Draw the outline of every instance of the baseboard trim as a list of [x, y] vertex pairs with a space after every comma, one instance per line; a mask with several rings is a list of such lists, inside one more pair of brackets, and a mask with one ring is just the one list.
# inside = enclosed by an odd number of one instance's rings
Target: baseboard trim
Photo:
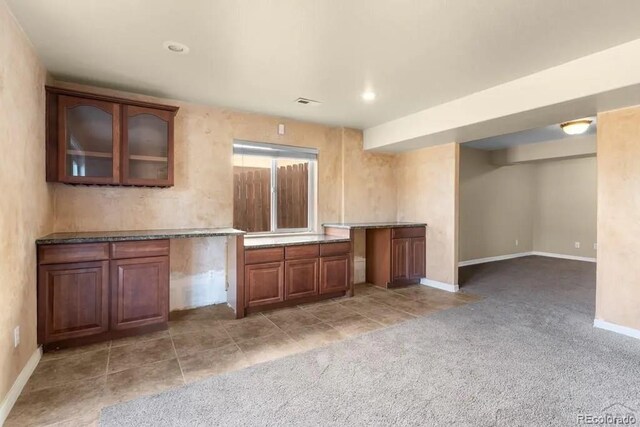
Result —
[[17, 378], [9, 391], [0, 404], [0, 426], [3, 425], [26, 384], [36, 368], [42, 356], [42, 348], [38, 347], [31, 356]]
[[458, 292], [459, 288], [459, 284], [450, 284], [429, 279], [424, 278], [420, 280], [420, 284], [423, 285], [443, 290], [450, 292]]
[[624, 326], [619, 325], [612, 323], [599, 319], [594, 319], [594, 327], [614, 332], [620, 334], [628, 336], [633, 338], [640, 339], [640, 330]]
[[532, 255], [532, 252], [522, 252], [524, 253], [519, 253], [503, 255], [470, 260], [466, 261], [459, 262], [457, 266], [461, 267], [479, 264], [517, 258]]
[[485, 263], [505, 260], [529, 256], [542, 256], [547, 257], [590, 262], [596, 263], [596, 258], [569, 255], [536, 251], [530, 251], [532, 252], [527, 252], [503, 255], [499, 256], [476, 259], [459, 262], [457, 267], [461, 267]]
[[531, 255], [548, 257], [565, 259], [572, 260], [588, 262], [593, 262], [594, 264], [597, 260], [593, 257], [586, 257], [569, 255], [545, 252], [533, 251]]

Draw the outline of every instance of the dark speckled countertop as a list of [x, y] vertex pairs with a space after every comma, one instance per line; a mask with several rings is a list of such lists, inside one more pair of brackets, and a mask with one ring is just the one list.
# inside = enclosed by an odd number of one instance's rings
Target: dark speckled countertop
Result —
[[71, 232], [55, 233], [44, 236], [36, 240], [36, 244], [40, 245], [49, 244], [86, 243], [151, 240], [165, 239], [188, 238], [209, 237], [239, 235], [245, 234], [245, 232], [231, 228], [195, 228], [193, 229], [173, 229], [151, 230], [106, 231], [86, 232]]
[[364, 223], [327, 223], [323, 224], [323, 227], [327, 227], [347, 229], [362, 229], [385, 228], [391, 228], [414, 227], [424, 227], [428, 225], [425, 223], [403, 222], [368, 222]]
[[262, 248], [310, 244], [319, 244], [339, 242], [349, 242], [350, 238], [339, 237], [327, 235], [296, 235], [294, 236], [280, 236], [258, 237], [246, 237], [244, 241], [244, 246], [249, 249], [256, 248]]

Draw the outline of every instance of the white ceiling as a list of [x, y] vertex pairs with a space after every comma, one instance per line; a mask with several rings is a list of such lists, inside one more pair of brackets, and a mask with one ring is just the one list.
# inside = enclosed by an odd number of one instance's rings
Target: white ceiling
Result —
[[596, 117], [591, 117], [592, 123], [587, 131], [581, 135], [568, 135], [563, 132], [559, 124], [555, 124], [545, 127], [530, 129], [513, 133], [491, 137], [464, 143], [463, 146], [490, 151], [502, 149], [518, 145], [547, 142], [553, 141], [568, 140], [572, 138], [578, 138], [585, 135], [595, 135], [597, 130]]
[[[640, 38], [640, 0], [538, 0], [532, 1], [486, 0], [188, 0], [6, 0], [50, 72], [58, 78], [220, 106], [285, 116], [330, 124], [366, 128], [635, 39]], [[179, 41], [191, 47], [188, 55], [175, 55], [161, 48], [165, 40]], [[300, 106], [293, 102], [298, 96], [322, 101], [321, 106]], [[377, 100], [365, 104], [359, 96], [366, 88], [377, 92]]]

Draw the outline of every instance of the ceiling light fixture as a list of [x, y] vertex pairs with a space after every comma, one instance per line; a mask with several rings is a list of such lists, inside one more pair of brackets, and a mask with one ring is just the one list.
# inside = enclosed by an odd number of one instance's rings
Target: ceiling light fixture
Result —
[[588, 129], [593, 120], [589, 119], [580, 119], [576, 120], [570, 121], [560, 124], [560, 126], [564, 132], [569, 135], [577, 135], [585, 133]]
[[376, 95], [374, 92], [370, 91], [366, 91], [362, 93], [362, 99], [369, 102], [375, 100], [376, 96]]
[[182, 54], [187, 54], [189, 51], [189, 47], [181, 43], [173, 41], [167, 41], [163, 43], [163, 47], [173, 53]]

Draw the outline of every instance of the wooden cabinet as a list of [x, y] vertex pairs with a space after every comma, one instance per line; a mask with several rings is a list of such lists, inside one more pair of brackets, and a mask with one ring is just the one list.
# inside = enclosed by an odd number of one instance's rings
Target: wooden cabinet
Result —
[[46, 87], [47, 93], [47, 181], [80, 184], [159, 186], [164, 187], [173, 185], [173, 122], [177, 107], [149, 103], [50, 87]]
[[45, 265], [39, 267], [38, 301], [39, 309], [38, 313], [39, 335], [41, 342], [51, 342], [94, 335], [107, 331], [108, 327], [108, 303], [109, 299], [108, 261], [96, 261], [92, 262]]
[[169, 303], [169, 256], [161, 256], [160, 257], [136, 258], [115, 260], [111, 262], [111, 329], [116, 330], [129, 329], [168, 321]]
[[325, 294], [339, 292], [345, 292], [349, 289], [350, 267], [350, 259], [349, 255], [337, 255], [339, 256], [320, 257], [320, 294]]
[[285, 299], [289, 300], [297, 298], [312, 296], [318, 294], [318, 285], [319, 281], [318, 272], [319, 261], [317, 257], [312, 259], [303, 259], [286, 261], [285, 266]]
[[366, 272], [367, 282], [384, 287], [416, 282], [426, 275], [426, 260], [425, 227], [402, 227], [400, 228], [379, 228], [367, 230], [367, 237]]
[[38, 246], [38, 339], [45, 349], [110, 339], [119, 336], [167, 328], [169, 305], [169, 240], [164, 240], [133, 242], [64, 244]]
[[347, 242], [316, 243], [262, 248], [245, 248], [243, 260], [244, 284], [244, 312], [250, 312], [334, 297], [344, 295], [350, 286], [351, 244]]
[[246, 285], [245, 289], [246, 307], [252, 307], [276, 303], [280, 302], [284, 300], [284, 262], [267, 263], [250, 265], [245, 266], [245, 280]]

